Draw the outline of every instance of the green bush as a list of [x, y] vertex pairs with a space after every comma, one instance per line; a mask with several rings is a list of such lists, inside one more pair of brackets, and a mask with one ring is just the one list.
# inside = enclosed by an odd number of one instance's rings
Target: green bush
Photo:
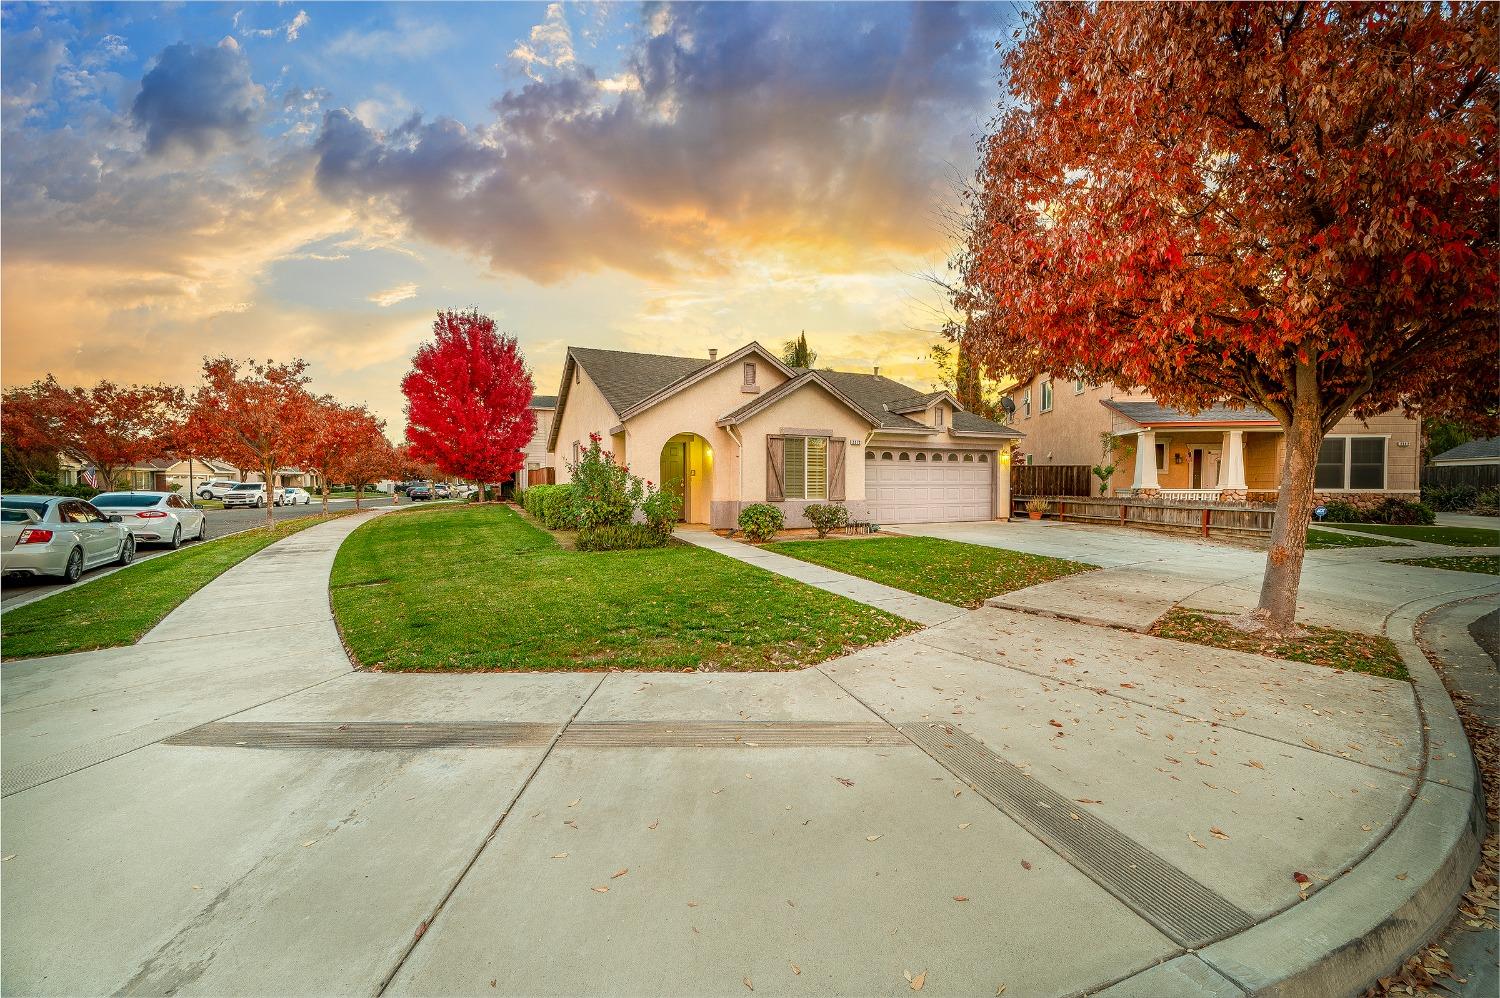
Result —
[[556, 485], [544, 498], [542, 519], [545, 527], [550, 530], [577, 529], [579, 521], [574, 502], [574, 491], [571, 485]]
[[530, 487], [523, 492], [521, 499], [522, 506], [528, 515], [539, 521], [544, 520], [545, 504], [546, 498], [561, 486], [544, 484]]
[[1336, 523], [1356, 523], [1363, 522], [1363, 511], [1353, 503], [1346, 500], [1334, 499], [1322, 503], [1326, 511], [1325, 522]]
[[648, 524], [660, 531], [670, 534], [681, 512], [682, 500], [677, 494], [656, 488], [652, 483], [646, 482], [641, 508]]
[[1471, 511], [1477, 515], [1492, 516], [1500, 516], [1500, 489], [1491, 488], [1482, 490], [1476, 498]]
[[584, 450], [578, 461], [569, 463], [568, 468], [573, 496], [574, 515], [579, 527], [597, 527], [629, 524], [643, 500], [643, 483], [626, 468], [614, 462], [612, 453], [602, 449], [602, 436], [591, 432], [588, 448]]
[[632, 550], [662, 547], [667, 543], [671, 533], [670, 528], [664, 530], [651, 523], [627, 523], [580, 528], [577, 539], [577, 550], [582, 551], [601, 551]]
[[1432, 525], [1435, 521], [1435, 514], [1432, 508], [1424, 503], [1394, 496], [1384, 496], [1364, 507], [1345, 499], [1331, 499], [1322, 504], [1326, 508], [1325, 522], [1336, 523], [1363, 523], [1405, 525]]
[[836, 504], [811, 504], [804, 508], [803, 514], [815, 527], [820, 538], [826, 537], [830, 530], [846, 526], [848, 522], [848, 511], [846, 507]]
[[738, 526], [752, 541], [769, 541], [784, 525], [784, 515], [778, 507], [764, 503], [755, 503], [745, 507], [740, 513], [738, 519]]

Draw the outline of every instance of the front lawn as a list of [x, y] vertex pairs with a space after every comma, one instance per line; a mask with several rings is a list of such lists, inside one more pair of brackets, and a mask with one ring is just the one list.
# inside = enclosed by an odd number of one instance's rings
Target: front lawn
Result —
[[5, 660], [59, 654], [133, 644], [185, 600], [233, 566], [276, 541], [307, 528], [348, 513], [333, 513], [277, 522], [273, 528], [260, 527], [191, 546], [141, 562], [91, 582], [4, 613], [0, 620], [0, 640]]
[[1465, 555], [1395, 560], [1391, 563], [1464, 572], [1496, 575], [1500, 575], [1500, 556], [1486, 555]]
[[1428, 526], [1349, 523], [1342, 523], [1334, 525], [1341, 529], [1367, 534], [1453, 546], [1500, 546], [1500, 529], [1436, 525]]
[[1345, 548], [1404, 546], [1398, 541], [1382, 540], [1367, 536], [1357, 536], [1309, 527], [1307, 535], [1306, 549], [1311, 550]]
[[921, 537], [891, 537], [865, 540], [826, 540], [775, 542], [764, 545], [765, 549], [957, 606], [978, 607], [988, 598], [1098, 567], [1092, 565], [949, 540]]
[[507, 506], [487, 505], [436, 508], [376, 519], [356, 530], [340, 548], [332, 574], [332, 604], [347, 647], [362, 666], [395, 671], [518, 671], [571, 669], [710, 670], [791, 669], [818, 662], [918, 629], [911, 622], [702, 549], [680, 544], [657, 549], [596, 553], [569, 551]]
[[1374, 675], [1386, 678], [1405, 680], [1409, 678], [1398, 650], [1389, 638], [1330, 628], [1303, 625], [1304, 637], [1281, 640], [1241, 630], [1221, 616], [1175, 607], [1155, 623], [1149, 632], [1160, 637]]

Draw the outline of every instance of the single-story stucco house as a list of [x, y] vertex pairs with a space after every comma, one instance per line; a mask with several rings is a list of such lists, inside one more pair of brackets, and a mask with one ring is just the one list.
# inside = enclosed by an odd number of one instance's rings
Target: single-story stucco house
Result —
[[852, 519], [886, 523], [1005, 519], [1009, 510], [1009, 452], [1019, 432], [965, 411], [948, 392], [924, 392], [881, 375], [792, 368], [758, 343], [752, 342], [723, 356], [686, 357], [569, 347], [546, 446], [560, 482], [569, 481], [567, 466], [587, 447], [591, 433], [636, 475], [682, 493], [684, 522], [733, 527], [744, 505], [767, 501], [783, 508], [788, 526], [807, 526], [802, 510], [810, 503], [835, 502], [847, 505]]

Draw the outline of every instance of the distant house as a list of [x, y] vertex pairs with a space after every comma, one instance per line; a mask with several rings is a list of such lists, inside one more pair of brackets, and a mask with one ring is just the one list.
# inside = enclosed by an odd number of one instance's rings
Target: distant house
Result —
[[547, 445], [559, 481], [567, 481], [566, 458], [576, 458], [596, 433], [616, 459], [638, 475], [682, 495], [684, 521], [731, 527], [745, 504], [771, 502], [782, 509], [789, 526], [807, 526], [804, 510], [809, 503], [845, 504], [853, 518], [887, 524], [1006, 518], [1009, 510], [1009, 453], [1020, 433], [967, 411], [947, 392], [925, 392], [878, 374], [794, 368], [754, 341], [724, 356], [686, 357], [569, 347]]
[[169, 486], [179, 486], [185, 495], [190, 487], [196, 488], [201, 483], [208, 480], [241, 480], [241, 473], [238, 469], [226, 463], [208, 459], [191, 458], [183, 460], [179, 460], [166, 469], [166, 479]]
[[[117, 487], [137, 491], [169, 490], [168, 470], [176, 463], [169, 459], [159, 459], [143, 462], [121, 472], [117, 483], [99, 482], [100, 490], [107, 490]], [[85, 484], [83, 476], [90, 465], [76, 456], [65, 453], [59, 455], [58, 470], [59, 484], [70, 486]]]
[[529, 407], [535, 414], [536, 422], [533, 435], [525, 450], [525, 461], [523, 468], [528, 471], [551, 467], [551, 457], [547, 450], [547, 442], [557, 404], [557, 396], [533, 396]]
[[[1149, 394], [1042, 375], [1008, 392], [1016, 409], [1009, 423], [1026, 434], [1017, 461], [1029, 465], [1101, 465], [1104, 434], [1114, 435], [1112, 485], [1117, 494], [1130, 493], [1185, 499], [1275, 501], [1285, 449], [1280, 423], [1266, 410], [1218, 405], [1194, 414], [1157, 403]], [[1346, 416], [1324, 438], [1315, 473], [1315, 487], [1319, 496], [1419, 495], [1420, 423], [1397, 412], [1387, 412], [1363, 420]]]
[[1431, 459], [1431, 465], [1439, 467], [1470, 467], [1494, 465], [1500, 465], [1500, 436], [1470, 441], [1452, 448], [1437, 455]]

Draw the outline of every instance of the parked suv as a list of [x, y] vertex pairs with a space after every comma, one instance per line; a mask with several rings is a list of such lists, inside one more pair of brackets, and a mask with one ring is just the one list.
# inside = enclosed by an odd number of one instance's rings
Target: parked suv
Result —
[[226, 493], [241, 483], [233, 480], [210, 480], [197, 483], [196, 494], [198, 498], [207, 500], [212, 499], [222, 499]]
[[[267, 505], [267, 496], [265, 483], [236, 483], [233, 488], [225, 493], [222, 500], [226, 508], [251, 507], [262, 508]], [[276, 488], [273, 493], [270, 501], [277, 505], [283, 505], [284, 489]]]
[[433, 487], [427, 483], [423, 482], [413, 482], [407, 486], [407, 494], [408, 498], [414, 501], [429, 500], [434, 497]]

